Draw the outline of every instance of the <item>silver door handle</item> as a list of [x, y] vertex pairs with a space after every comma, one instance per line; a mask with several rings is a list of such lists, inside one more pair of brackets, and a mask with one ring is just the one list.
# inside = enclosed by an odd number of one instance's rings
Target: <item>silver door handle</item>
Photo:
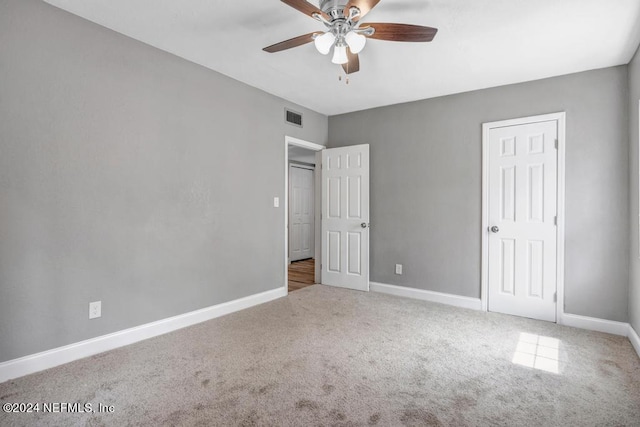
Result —
[[491, 228], [490, 226], [490, 231], [494, 233], [498, 233], [499, 231], [499, 227], [497, 226], [492, 226]]
[[361, 227], [363, 228], [367, 228], [371, 226], [370, 225], [369, 223], [363, 223], [365, 222], [361, 223]]

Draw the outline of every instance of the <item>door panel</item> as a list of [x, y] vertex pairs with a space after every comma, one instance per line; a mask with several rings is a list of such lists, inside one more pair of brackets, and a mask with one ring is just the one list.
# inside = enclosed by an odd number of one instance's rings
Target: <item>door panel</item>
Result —
[[369, 145], [358, 145], [354, 146], [323, 150], [322, 155], [322, 189], [324, 205], [322, 214], [323, 258], [321, 273], [321, 279], [323, 284], [368, 291], [369, 287]]
[[509, 295], [514, 295], [515, 283], [515, 239], [501, 239], [501, 275], [500, 279], [502, 293]]
[[347, 243], [348, 247], [348, 270], [347, 270], [349, 274], [361, 275], [362, 271], [361, 266], [361, 258], [360, 251], [362, 243], [361, 240], [361, 232], [348, 232], [348, 239]]
[[557, 151], [555, 143], [558, 136], [558, 125], [556, 120], [489, 129], [488, 159], [489, 193], [489, 227], [497, 227], [494, 231], [486, 230], [489, 236], [489, 288], [488, 309], [493, 311], [550, 321], [556, 321], [556, 305], [555, 301], [557, 258], [556, 250], [557, 234], [555, 220], [557, 213]]

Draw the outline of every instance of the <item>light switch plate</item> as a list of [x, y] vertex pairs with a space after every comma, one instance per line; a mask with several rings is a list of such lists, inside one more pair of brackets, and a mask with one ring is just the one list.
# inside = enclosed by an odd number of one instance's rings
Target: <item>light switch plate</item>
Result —
[[273, 202], [273, 206], [276, 208], [280, 207], [279, 206], [279, 197], [274, 197]]

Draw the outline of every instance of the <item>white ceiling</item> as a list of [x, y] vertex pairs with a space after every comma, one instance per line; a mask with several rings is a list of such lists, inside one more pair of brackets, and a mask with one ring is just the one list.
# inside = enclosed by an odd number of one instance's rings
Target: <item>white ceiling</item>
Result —
[[331, 115], [398, 103], [628, 63], [640, 41], [640, 0], [383, 0], [364, 18], [363, 22], [398, 22], [436, 27], [440, 30], [432, 43], [404, 43], [370, 40], [360, 56], [361, 71], [351, 75], [349, 84], [338, 80], [342, 69], [330, 62], [330, 57], [320, 55], [311, 44], [272, 54], [263, 52], [262, 47], [303, 34], [324, 29], [323, 25], [277, 0], [44, 0], [51, 4], [121, 33], [321, 113]]

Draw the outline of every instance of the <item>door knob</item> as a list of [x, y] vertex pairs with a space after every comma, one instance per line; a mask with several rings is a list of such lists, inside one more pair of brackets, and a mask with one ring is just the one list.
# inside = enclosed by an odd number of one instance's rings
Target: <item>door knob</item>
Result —
[[490, 231], [494, 233], [498, 233], [499, 231], [499, 227], [497, 226], [492, 226], [491, 228], [490, 226]]
[[369, 226], [369, 224], [367, 223], [363, 223], [365, 222], [361, 223], [361, 227], [364, 228], [370, 227]]

